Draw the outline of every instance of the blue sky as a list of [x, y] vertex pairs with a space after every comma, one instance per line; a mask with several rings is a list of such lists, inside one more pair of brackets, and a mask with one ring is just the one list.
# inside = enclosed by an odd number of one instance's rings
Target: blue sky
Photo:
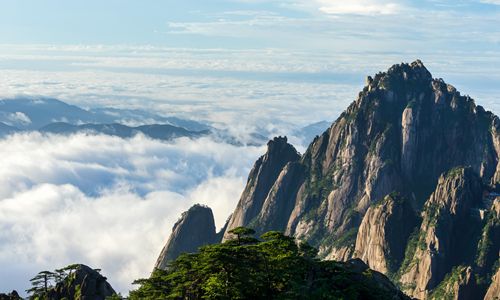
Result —
[[322, 0], [285, 0], [277, 1], [255, 0], [167, 1], [156, 0], [134, 1], [129, 0], [81, 1], [47, 0], [43, 1], [30, 0], [2, 1], [0, 13], [0, 34], [3, 43], [42, 44], [142, 44], [175, 47], [214, 48], [280, 48], [337, 50], [367, 50], [367, 45], [375, 50], [411, 50], [416, 48], [424, 49], [420, 43], [435, 46], [442, 50], [451, 50], [458, 45], [469, 50], [499, 50], [499, 22], [500, 2], [493, 0], [442, 1], [438, 0], [411, 1], [381, 0], [358, 0], [352, 1]]

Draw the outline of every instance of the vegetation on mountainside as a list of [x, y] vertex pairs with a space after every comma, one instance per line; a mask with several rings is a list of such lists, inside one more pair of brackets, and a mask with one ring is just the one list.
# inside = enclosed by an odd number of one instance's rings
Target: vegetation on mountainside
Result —
[[467, 268], [466, 266], [457, 266], [452, 269], [435, 289], [430, 293], [429, 299], [444, 300], [451, 300], [455, 299], [455, 294], [452, 288], [455, 284], [459, 284], [466, 272]]
[[297, 244], [294, 238], [286, 236], [279, 232], [273, 231], [263, 234], [260, 241], [253, 237], [253, 230], [240, 227], [230, 231], [237, 237], [224, 243], [201, 247], [197, 254], [183, 254], [169, 265], [167, 270], [156, 269], [150, 278], [137, 280], [136, 284], [141, 286], [130, 294], [130, 299], [385, 299], [393, 296], [374, 279], [374, 273], [365, 271], [356, 272], [348, 264], [329, 261], [321, 261], [316, 258], [317, 250], [305, 243]]
[[70, 283], [73, 279], [74, 272], [78, 265], [69, 265], [69, 266], [53, 271], [41, 271], [34, 277], [30, 281], [32, 287], [25, 291], [30, 295], [30, 299], [48, 299], [48, 295], [51, 290], [58, 284]]
[[425, 250], [426, 245], [423, 239], [423, 235], [420, 231], [418, 227], [416, 227], [409, 237], [408, 240], [403, 260], [399, 269], [395, 274], [391, 274], [391, 278], [394, 282], [398, 282], [402, 275], [408, 271], [412, 264], [418, 263], [418, 258], [416, 262], [416, 258], [414, 256], [418, 249]]
[[476, 261], [477, 265], [483, 267], [487, 264], [488, 256], [491, 254], [495, 237], [494, 234], [495, 228], [500, 227], [500, 219], [496, 215], [496, 214], [493, 210], [487, 214], [486, 219], [486, 223], [483, 228], [480, 241], [479, 240]]
[[75, 264], [53, 271], [44, 271], [40, 272], [30, 280], [32, 287], [26, 291], [29, 295], [29, 299], [34, 300], [48, 300], [71, 299], [79, 300], [84, 299], [104, 300], [105, 299], [121, 299], [107, 282], [105, 277], [100, 274], [100, 269], [91, 269], [90, 267], [80, 264]]

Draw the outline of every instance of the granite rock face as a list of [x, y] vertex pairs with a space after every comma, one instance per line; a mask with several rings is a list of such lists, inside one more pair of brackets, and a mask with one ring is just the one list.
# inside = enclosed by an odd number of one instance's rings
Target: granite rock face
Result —
[[379, 272], [370, 269], [362, 260], [358, 259], [351, 259], [341, 264], [352, 274], [349, 276], [355, 276], [359, 278], [359, 281], [363, 280], [360, 274], [368, 274], [372, 282], [381, 289], [387, 291], [389, 295], [390, 299], [401, 299], [410, 300], [411, 298], [406, 295], [397, 288], [386, 276]]
[[[275, 181], [293, 181], [290, 175], [287, 175], [288, 172], [294, 172], [297, 167], [293, 165], [284, 170], [288, 164], [299, 160], [300, 156], [294, 147], [287, 143], [287, 137], [278, 137], [268, 142], [266, 154], [259, 158], [251, 171], [245, 188], [236, 208], [229, 221], [225, 237], [228, 237], [228, 231], [239, 226], [247, 226], [255, 220], [263, 211], [263, 206], [269, 207], [271, 205], [282, 205], [273, 198], [278, 197], [290, 196], [286, 190], [280, 189], [279, 184]], [[269, 192], [272, 192], [271, 199], [267, 200]], [[260, 217], [266, 219], [265, 215]], [[275, 211], [279, 214], [282, 211]], [[275, 204], [269, 203], [274, 202]]]
[[[500, 199], [498, 196], [493, 202], [489, 211], [485, 216], [486, 220], [482, 233], [481, 239], [478, 245], [478, 253], [476, 261], [478, 266], [478, 269], [484, 273], [488, 273], [493, 274], [485, 298], [489, 300], [495, 299], [500, 300], [500, 269], [499, 265], [500, 239]], [[492, 268], [492, 266], [496, 266], [496, 270]]]
[[475, 280], [475, 275], [472, 270], [470, 266], [460, 266], [453, 269], [451, 274], [445, 278], [435, 290], [430, 294], [429, 299], [437, 300], [444, 299], [464, 300], [471, 299], [478, 299], [481, 292], [478, 288], [477, 284]]
[[296, 194], [300, 184], [303, 179], [303, 167], [298, 161], [294, 161], [288, 163], [283, 169], [270, 190], [259, 213], [251, 225], [257, 229], [261, 233], [273, 230], [283, 230], [287, 225], [289, 216], [295, 207], [295, 203], [289, 200]]
[[482, 203], [483, 192], [481, 180], [471, 168], [458, 168], [450, 171], [440, 177], [435, 191], [426, 203], [422, 215], [423, 220], [417, 237], [416, 248], [408, 266], [401, 273], [403, 274], [400, 281], [408, 294], [418, 298], [426, 298], [429, 292], [437, 287], [454, 266], [473, 264], [475, 258], [477, 245], [473, 242], [480, 233], [481, 227], [481, 221], [476, 210]]
[[491, 284], [488, 289], [484, 299], [487, 300], [496, 300], [500, 299], [500, 269], [498, 269], [498, 270], [494, 276], [493, 277]]
[[406, 200], [397, 195], [387, 195], [380, 203], [376, 203], [368, 209], [362, 221], [357, 235], [354, 256], [358, 257], [365, 261], [371, 269], [384, 273], [395, 272], [398, 265], [399, 266], [404, 258], [405, 248], [406, 242], [417, 222], [417, 218], [412, 208]]
[[187, 211], [183, 213], [181, 217], [174, 226], [171, 234], [166, 245], [164, 247], [159, 256], [155, 265], [155, 269], [166, 269], [169, 262], [173, 260], [183, 253], [192, 253], [197, 251], [200, 246], [220, 242], [220, 239], [217, 239], [217, 235], [214, 218], [212, 211], [210, 208], [200, 205], [195, 205]]

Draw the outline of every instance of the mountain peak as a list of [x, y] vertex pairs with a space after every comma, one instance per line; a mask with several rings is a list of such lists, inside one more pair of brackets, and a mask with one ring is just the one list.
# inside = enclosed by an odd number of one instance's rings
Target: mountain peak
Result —
[[[30, 297], [32, 299], [88, 299], [103, 300], [116, 295], [116, 292], [108, 282], [106, 277], [100, 274], [100, 269], [94, 269], [82, 264], [74, 264], [55, 271], [56, 273], [45, 271], [47, 273], [51, 273], [61, 280], [54, 286], [48, 288], [45, 284], [45, 295], [40, 296], [35, 294]], [[47, 274], [44, 274], [45, 278], [47, 278]], [[16, 299], [15, 297], [9, 299]]]
[[419, 79], [432, 80], [432, 76], [421, 60], [417, 60], [409, 64], [407, 63], [396, 64], [391, 67], [386, 74], [392, 76], [402, 76], [406, 80]]
[[286, 136], [279, 136], [275, 137], [267, 143], [269, 144], [267, 145], [276, 144], [287, 144], [287, 140], [288, 141]]
[[266, 154], [262, 157], [263, 163], [275, 165], [273, 164], [278, 164], [281, 170], [288, 162], [297, 160], [300, 158], [300, 154], [297, 151], [293, 145], [289, 144], [286, 136], [279, 136], [274, 138], [267, 143], [267, 150]]
[[365, 89], [369, 91], [376, 89], [386, 90], [390, 90], [409, 85], [414, 87], [427, 86], [433, 80], [432, 75], [424, 65], [421, 60], [417, 60], [409, 64], [407, 63], [396, 64], [391, 67], [385, 72], [379, 72], [374, 77], [368, 76], [366, 81], [367, 85]]
[[300, 155], [294, 147], [287, 142], [287, 138], [279, 136], [268, 142], [268, 147], [267, 152], [256, 161], [249, 176], [247, 184], [243, 192], [237, 207], [228, 224], [226, 233], [230, 230], [239, 226], [246, 225], [258, 216], [273, 185], [287, 165], [289, 163], [299, 161]]
[[214, 243], [216, 238], [216, 230], [214, 218], [212, 211], [209, 207], [200, 204], [196, 204], [187, 211], [183, 213], [180, 219], [175, 223], [168, 241], [161, 253], [156, 263], [155, 268], [162, 269], [166, 269], [168, 263], [176, 258], [182, 253], [196, 252], [199, 247], [208, 244]]
[[272, 140], [268, 141], [267, 146], [268, 148], [267, 153], [280, 152], [286, 150], [290, 150], [296, 152], [297, 152], [294, 147], [290, 144], [289, 145], [288, 140], [286, 136], [277, 136], [279, 137], [274, 137]]

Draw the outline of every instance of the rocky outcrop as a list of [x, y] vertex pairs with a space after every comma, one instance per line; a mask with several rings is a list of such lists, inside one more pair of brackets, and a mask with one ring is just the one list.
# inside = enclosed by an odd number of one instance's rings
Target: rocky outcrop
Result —
[[500, 298], [500, 268], [499, 268], [494, 276], [493, 276], [491, 284], [488, 289], [486, 294], [484, 298], [484, 300], [499, 300]]
[[[340, 245], [340, 246], [333, 248], [327, 246], [323, 246], [319, 248], [319, 253], [320, 257], [324, 257], [325, 260], [346, 261], [352, 258], [354, 253], [354, 248], [350, 245], [344, 246]], [[349, 242], [350, 240], [350, 235], [346, 235], [345, 237], [341, 237], [340, 239], [335, 241], [336, 245], [338, 245], [346, 241]]]
[[[482, 271], [488, 275], [489, 273], [493, 274], [492, 278], [485, 297], [486, 300], [500, 299], [500, 268], [498, 267], [500, 248], [500, 197], [496, 197], [493, 202], [489, 211], [486, 215], [486, 223], [483, 229], [481, 239], [478, 245], [477, 265]], [[496, 270], [491, 268], [492, 265], [496, 266]]]
[[340, 265], [342, 265], [347, 270], [346, 275], [360, 282], [367, 279], [364, 278], [368, 277], [373, 285], [386, 292], [388, 297], [387, 299], [411, 299], [397, 288], [385, 275], [376, 271], [370, 269], [362, 260], [358, 259], [351, 259]]
[[21, 300], [23, 299], [19, 296], [18, 292], [15, 290], [8, 294], [0, 293], [0, 300]]
[[48, 299], [64, 299], [87, 300], [103, 300], [116, 294], [116, 293], [109, 283], [107, 282], [107, 278], [101, 275], [98, 270], [95, 270], [85, 265], [79, 264], [81, 265], [73, 265], [71, 272], [66, 279], [58, 284], [48, 292]]
[[[496, 116], [495, 116], [492, 123], [493, 123], [491, 127], [491, 133], [494, 146], [495, 150], [497, 154], [497, 157], [500, 157], [500, 119]], [[497, 166], [494, 177], [492, 181], [493, 183], [497, 183], [500, 182], [500, 162]]]
[[195, 205], [186, 212], [183, 213], [181, 217], [174, 226], [171, 234], [166, 245], [164, 247], [159, 256], [155, 265], [155, 269], [166, 269], [169, 262], [173, 260], [183, 253], [192, 253], [197, 251], [200, 246], [220, 242], [217, 236], [214, 217], [211, 209], [205, 206], [199, 205]]
[[408, 201], [396, 194], [387, 195], [382, 201], [371, 206], [367, 211], [360, 226], [357, 236], [354, 256], [359, 258], [366, 262], [371, 269], [387, 274], [396, 272], [403, 259], [405, 251], [405, 245], [417, 221], [417, 219]]
[[400, 281], [408, 294], [421, 299], [426, 298], [430, 290], [436, 288], [454, 266], [473, 262], [476, 249], [473, 241], [481, 227], [481, 221], [474, 216], [476, 208], [481, 205], [483, 193], [481, 179], [469, 168], [456, 168], [441, 176], [435, 191], [426, 203], [422, 215], [423, 220], [418, 237], [417, 246], [410, 263], [406, 270], [402, 270], [403, 274]]
[[486, 274], [495, 272], [491, 268], [495, 264], [499, 257], [500, 247], [500, 197], [496, 197], [493, 201], [489, 210], [483, 209], [480, 210], [480, 215], [484, 220], [484, 224], [478, 246], [476, 261], [477, 266], [481, 272]]
[[269, 192], [257, 217], [249, 226], [256, 229], [259, 232], [265, 232], [273, 230], [283, 230], [286, 226], [290, 215], [295, 206], [295, 202], [291, 201], [296, 193], [298, 188], [303, 180], [303, 166], [298, 162], [294, 161], [287, 164], [283, 169]]
[[474, 274], [470, 266], [458, 266], [453, 269], [441, 283], [431, 294], [428, 299], [433, 299], [437, 300], [446, 299], [463, 300], [474, 299], [478, 299], [478, 295], [480, 292], [476, 283]]
[[[226, 237], [229, 230], [241, 226], [248, 226], [262, 211], [263, 206], [271, 190], [279, 176], [281, 180], [285, 177], [288, 181], [290, 176], [280, 176], [284, 168], [288, 163], [298, 161], [300, 156], [294, 147], [287, 143], [287, 137], [277, 137], [270, 141], [267, 146], [267, 153], [258, 159], [250, 173], [247, 184], [235, 210], [229, 222], [226, 232]], [[274, 196], [283, 196], [285, 192], [277, 187], [274, 190]], [[267, 205], [272, 205], [270, 202], [275, 200], [269, 200]], [[293, 170], [293, 167], [288, 168]]]

